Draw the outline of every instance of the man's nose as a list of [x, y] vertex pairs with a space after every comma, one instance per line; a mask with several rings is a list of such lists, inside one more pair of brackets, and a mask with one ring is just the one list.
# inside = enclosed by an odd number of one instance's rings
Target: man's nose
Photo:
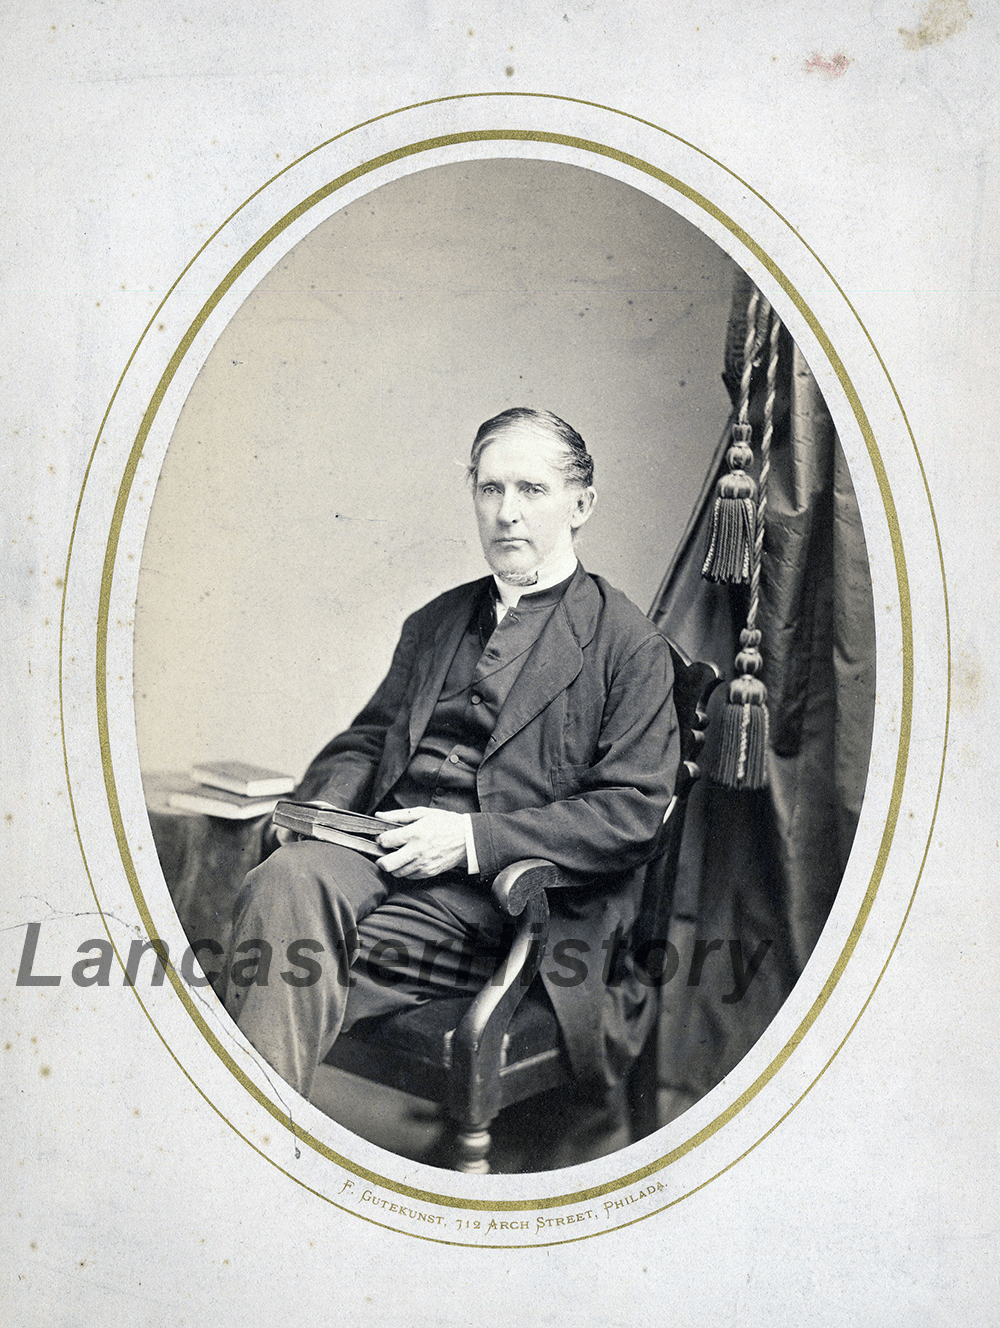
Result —
[[515, 491], [507, 490], [504, 494], [498, 513], [498, 520], [504, 524], [513, 524], [520, 519], [520, 497]]

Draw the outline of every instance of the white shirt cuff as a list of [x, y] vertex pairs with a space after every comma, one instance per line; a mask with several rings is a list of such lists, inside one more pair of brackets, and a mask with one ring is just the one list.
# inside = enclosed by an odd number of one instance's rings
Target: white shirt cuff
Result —
[[476, 851], [470, 814], [463, 814], [465, 825], [465, 836], [468, 874], [473, 875], [479, 875], [479, 866]]

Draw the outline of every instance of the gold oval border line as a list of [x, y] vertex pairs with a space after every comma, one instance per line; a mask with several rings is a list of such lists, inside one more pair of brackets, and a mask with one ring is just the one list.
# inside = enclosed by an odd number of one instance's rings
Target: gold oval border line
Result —
[[[905, 560], [894, 501], [870, 423], [843, 364], [812, 311], [790, 281], [747, 232], [700, 193], [638, 157], [574, 135], [507, 129], [468, 131], [426, 139], [379, 156], [343, 174], [310, 195], [271, 227], [242, 257], [203, 306], [168, 363], [142, 421], [124, 473], [114, 511], [104, 563], [98, 621], [97, 683], [99, 735], [105, 784], [117, 841], [135, 902], [151, 939], [158, 939], [139, 884], [124, 830], [111, 761], [107, 719], [106, 652], [111, 583], [124, 510], [140, 453], [168, 385], [205, 320], [237, 278], [286, 226], [341, 187], [393, 162], [438, 147], [485, 141], [534, 141], [563, 145], [615, 160], [666, 184], [716, 219], [757, 258], [790, 298], [817, 338], [841, 382], [866, 443], [886, 512], [899, 587], [903, 651], [902, 717], [898, 755], [888, 817], [868, 890], [843, 950], [823, 988], [790, 1040], [749, 1089], [707, 1126], [665, 1156], [617, 1180], [572, 1194], [533, 1200], [465, 1200], [405, 1186], [362, 1168], [290, 1123], [287, 1114], [267, 1099], [236, 1065], [203, 1020], [174, 969], [167, 969], [175, 990], [215, 1052], [261, 1105], [304, 1143], [347, 1170], [395, 1192], [446, 1207], [498, 1212], [538, 1210], [580, 1202], [641, 1181], [697, 1147], [736, 1115], [782, 1067], [826, 1003], [857, 944], [875, 898], [898, 817], [908, 751], [913, 685], [912, 622]], [[330, 143], [333, 137], [299, 158], [249, 196], [203, 244], [163, 298], [137, 342], [111, 398], [89, 460], [76, 509], [66, 563], [60, 631], [60, 696], [65, 768], [77, 837], [99, 912], [100, 907], [80, 833], [73, 797], [62, 707], [63, 630], [73, 544], [87, 482], [101, 437], [120, 387], [153, 321], [192, 265], [229, 221], [277, 178]], [[605, 110], [654, 128], [714, 163], [760, 199], [801, 242], [827, 274], [865, 333], [901, 410], [898, 394], [882, 359], [847, 296], [812, 249], [766, 199], [723, 164], [668, 130], [611, 108], [573, 98], [550, 97]], [[891, 958], [912, 904], [912, 894], [902, 923], [878, 978], [843, 1040], [801, 1096], [754, 1144], [712, 1177], [663, 1207], [670, 1207], [721, 1175], [771, 1134], [818, 1081], [846, 1041], [870, 1001]], [[256, 1146], [209, 1100], [167, 1046], [175, 1062], [205, 1100], [250, 1147], [299, 1185], [346, 1212], [353, 1212], [303, 1183]], [[950, 702], [950, 650], [946, 583], [938, 530], [922, 463], [905, 412], [903, 416], [916, 455], [934, 526], [942, 577], [948, 662], [948, 698]], [[919, 884], [939, 803], [947, 741], [946, 716], [941, 768], [929, 835], [914, 888]], [[619, 1228], [632, 1222], [564, 1240], [484, 1247], [508, 1249], [568, 1243]], [[400, 108], [387, 116], [446, 101], [467, 99], [455, 97]], [[465, 1243], [418, 1235], [418, 1239], [465, 1247]], [[134, 986], [132, 990], [159, 1037], [163, 1039]], [[375, 121], [370, 119], [334, 137], [341, 138]], [[546, 96], [542, 94], [472, 94], [472, 96]], [[376, 1226], [399, 1229], [354, 1212]]]

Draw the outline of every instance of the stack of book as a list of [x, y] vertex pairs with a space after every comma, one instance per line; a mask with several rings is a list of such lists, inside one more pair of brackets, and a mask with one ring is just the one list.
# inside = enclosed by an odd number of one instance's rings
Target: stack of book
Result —
[[280, 798], [294, 789], [296, 781], [293, 777], [252, 764], [236, 761], [221, 761], [198, 764], [190, 770], [191, 779], [181, 787], [176, 787], [168, 795], [168, 805], [174, 808], [232, 820], [245, 820], [273, 812]]

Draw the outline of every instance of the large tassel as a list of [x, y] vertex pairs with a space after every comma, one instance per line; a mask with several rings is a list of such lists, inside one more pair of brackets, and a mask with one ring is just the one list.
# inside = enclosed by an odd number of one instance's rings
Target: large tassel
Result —
[[757, 528], [757, 485], [747, 472], [754, 459], [751, 443], [752, 430], [748, 420], [751, 379], [756, 354], [760, 347], [758, 318], [762, 303], [760, 293], [754, 285], [750, 288], [746, 317], [742, 361], [735, 420], [732, 426], [731, 444], [726, 457], [729, 470], [718, 482], [708, 546], [701, 574], [708, 580], [733, 584], [748, 584], [751, 580]]
[[731, 682], [721, 721], [721, 739], [715, 775], [718, 782], [728, 788], [736, 790], [755, 790], [764, 787], [766, 780], [766, 754], [768, 738], [767, 690], [757, 675], [763, 663], [759, 648], [762, 633], [753, 629], [744, 629], [740, 635], [741, 649], [736, 658], [737, 677]]
[[750, 444], [750, 425], [733, 424], [733, 445], [726, 451], [730, 471], [718, 481], [708, 548], [702, 571], [704, 577], [713, 581], [747, 585], [751, 579], [756, 530], [757, 485], [745, 470], [754, 461]]

